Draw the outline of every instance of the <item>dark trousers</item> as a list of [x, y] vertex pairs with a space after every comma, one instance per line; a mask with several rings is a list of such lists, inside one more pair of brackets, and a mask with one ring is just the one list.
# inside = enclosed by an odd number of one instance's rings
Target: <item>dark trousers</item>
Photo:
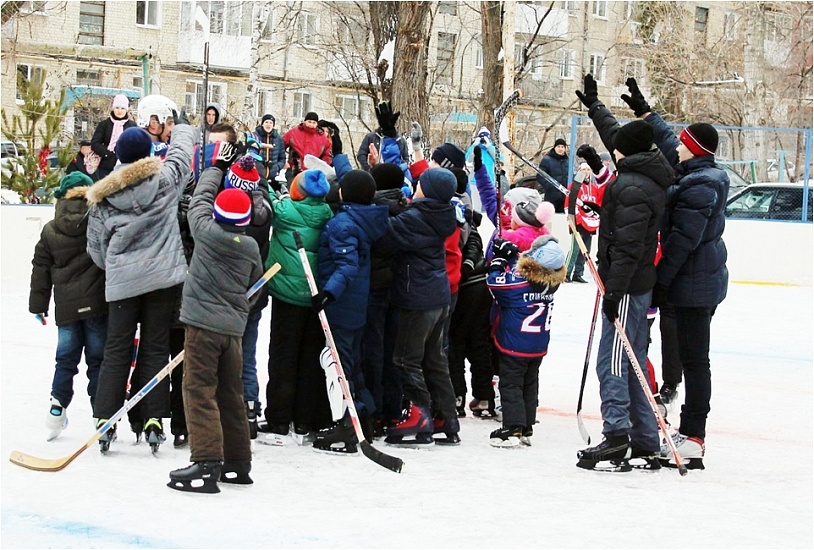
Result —
[[[132, 357], [133, 343], [137, 324], [141, 323], [140, 341], [135, 370], [131, 378], [131, 391], [134, 395], [167, 364], [169, 355], [169, 335], [173, 320], [176, 286], [108, 303], [108, 331], [103, 362], [100, 371], [94, 414], [96, 418], [110, 418], [123, 406]], [[138, 418], [165, 418], [170, 415], [169, 394], [169, 379], [165, 378], [138, 403]]]
[[[404, 394], [405, 399], [428, 409], [432, 406], [435, 412], [445, 418], [456, 416], [455, 399], [449, 374], [448, 361], [443, 349], [443, 334], [444, 322], [448, 314], [448, 305], [440, 308], [425, 310], [399, 309], [399, 329], [394, 351], [393, 361], [396, 366], [401, 369]], [[434, 387], [432, 396], [427, 385]]]
[[500, 371], [499, 390], [501, 398], [502, 412], [502, 424], [507, 427], [531, 427], [535, 422], [538, 403], [539, 379], [539, 368], [543, 358], [519, 358], [500, 353]]
[[265, 417], [270, 426], [287, 427], [292, 421], [296, 424], [316, 428], [326, 427], [332, 423], [323, 372], [319, 362], [319, 355], [325, 345], [324, 335], [316, 313], [309, 307], [298, 306], [273, 298], [272, 307], [271, 337], [269, 347], [269, 379], [266, 389], [266, 402]]
[[[186, 420], [184, 406], [183, 390], [182, 388], [183, 380], [184, 360], [179, 365], [174, 368], [170, 377], [170, 385], [171, 433], [175, 435], [183, 434], [187, 434]], [[184, 349], [185, 341], [185, 327], [179, 324], [179, 326], [174, 326], [170, 332], [170, 354], [173, 358], [179, 354]]]
[[685, 383], [685, 401], [681, 410], [679, 431], [684, 435], [705, 438], [706, 419], [710, 410], [711, 388], [711, 375], [709, 355], [711, 320], [716, 308], [697, 308], [675, 307], [675, 316], [678, 341], [678, 353], [682, 364]]
[[681, 383], [682, 379], [682, 365], [678, 351], [678, 337], [676, 329], [676, 320], [674, 306], [666, 305], [659, 308], [659, 326], [661, 338], [662, 372], [662, 376], [663, 382], [677, 385]]
[[372, 395], [366, 386], [364, 375], [361, 368], [361, 346], [364, 328], [356, 329], [337, 328], [332, 328], [331, 333], [339, 355], [345, 377], [347, 381], [359, 416], [373, 416], [376, 410], [376, 406]]
[[362, 367], [367, 387], [373, 396], [377, 416], [387, 420], [399, 418], [402, 408], [402, 385], [400, 371], [393, 364], [393, 352], [398, 331], [398, 310], [390, 304], [390, 288], [370, 290], [362, 351]]
[[[582, 277], [584, 273], [585, 257], [581, 252], [577, 243], [576, 236], [571, 235], [571, 247], [568, 258], [567, 267], [567, 275], [575, 277]], [[578, 234], [582, 237], [587, 251], [590, 253], [592, 240], [592, 234], [578, 224], [576, 226]]]
[[251, 462], [251, 453], [248, 421], [245, 411], [241, 378], [242, 366], [242, 346], [240, 337], [230, 336], [187, 325], [185, 343], [185, 366], [183, 380], [184, 403], [188, 429], [192, 462], [224, 460], [238, 462]]
[[96, 399], [99, 373], [103, 359], [107, 332], [107, 316], [100, 316], [94, 318], [81, 320], [58, 327], [58, 341], [57, 345], [55, 370], [52, 383], [51, 396], [57, 399], [63, 407], [67, 408], [70, 404], [74, 395], [73, 386], [73, 380], [75, 376], [79, 372], [78, 367], [84, 350], [88, 381], [87, 391], [92, 407]]
[[489, 343], [490, 333], [489, 314], [493, 300], [485, 280], [461, 286], [458, 293], [458, 302], [451, 316], [450, 330], [449, 365], [451, 379], [455, 396], [462, 398], [462, 405], [466, 396], [465, 361], [469, 359], [471, 374], [471, 385], [473, 397], [480, 400], [494, 399], [492, 380], [494, 374], [490, 357], [491, 352]]

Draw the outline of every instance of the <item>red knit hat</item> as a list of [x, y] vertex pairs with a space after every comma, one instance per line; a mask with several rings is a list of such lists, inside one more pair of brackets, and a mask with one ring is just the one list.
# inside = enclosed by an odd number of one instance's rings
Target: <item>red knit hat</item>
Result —
[[237, 188], [246, 191], [250, 191], [255, 190], [260, 179], [260, 176], [256, 168], [255, 161], [253, 157], [249, 155], [245, 155], [232, 164], [226, 173], [224, 180], [224, 188]]
[[682, 130], [679, 136], [679, 140], [683, 143], [692, 154], [696, 156], [715, 155], [718, 144], [719, 138], [717, 131], [713, 126], [705, 123], [695, 123]]
[[248, 193], [237, 188], [227, 188], [220, 192], [215, 199], [213, 211], [213, 218], [218, 222], [240, 227], [248, 225], [251, 220], [252, 203]]

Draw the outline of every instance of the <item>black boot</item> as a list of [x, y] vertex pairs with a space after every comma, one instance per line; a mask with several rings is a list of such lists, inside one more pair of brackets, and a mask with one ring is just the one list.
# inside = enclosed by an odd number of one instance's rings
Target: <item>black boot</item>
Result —
[[251, 470], [251, 462], [249, 461], [244, 462], [224, 461], [223, 465], [221, 469], [220, 481], [226, 483], [245, 485], [249, 485], [253, 484], [253, 480], [250, 478], [249, 473]]
[[205, 461], [201, 462], [196, 462], [185, 468], [174, 470], [170, 472], [170, 481], [167, 486], [180, 491], [204, 493], [219, 493], [220, 491], [217, 482], [221, 475], [221, 467], [222, 463], [219, 461]]

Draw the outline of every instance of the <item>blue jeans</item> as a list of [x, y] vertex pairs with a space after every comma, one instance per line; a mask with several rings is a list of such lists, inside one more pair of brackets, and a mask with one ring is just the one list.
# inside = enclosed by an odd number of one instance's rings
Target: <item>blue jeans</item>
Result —
[[52, 386], [51, 395], [58, 400], [63, 407], [69, 407], [73, 397], [73, 378], [78, 372], [78, 366], [84, 349], [88, 380], [87, 390], [92, 406], [95, 401], [99, 372], [104, 355], [104, 351], [107, 334], [107, 315], [89, 319], [77, 321], [68, 325], [58, 327], [58, 341], [56, 353], [56, 363]]
[[[596, 368], [600, 385], [601, 411], [604, 422], [603, 431], [604, 436], [630, 435], [631, 447], [648, 451], [658, 451], [660, 446], [657, 423], [654, 415], [613, 324], [603, 315], [602, 331], [598, 352]], [[648, 343], [648, 332], [647, 311], [651, 297], [651, 292], [639, 295], [624, 295], [619, 306], [619, 318], [640, 365], [645, 369]]]
[[261, 407], [259, 399], [259, 386], [257, 374], [256, 349], [259, 325], [262, 315], [262, 309], [249, 314], [243, 336], [242, 341], [243, 366], [242, 370], [243, 396], [245, 402], [252, 401], [255, 403], [255, 410], [258, 415], [261, 413]]

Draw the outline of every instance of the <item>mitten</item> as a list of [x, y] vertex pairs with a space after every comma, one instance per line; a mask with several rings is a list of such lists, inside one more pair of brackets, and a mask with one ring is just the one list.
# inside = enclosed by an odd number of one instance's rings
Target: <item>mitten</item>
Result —
[[504, 258], [498, 257], [494, 257], [491, 261], [489, 265], [489, 269], [490, 271], [494, 270], [499, 271], [506, 271], [510, 263]]
[[316, 313], [318, 312], [331, 303], [335, 302], [335, 298], [329, 293], [325, 291], [321, 291], [311, 297], [312, 307]]
[[423, 133], [422, 128], [418, 122], [413, 121], [411, 124], [411, 128], [410, 137], [413, 151], [421, 150], [423, 146], [422, 142], [423, 140]]
[[601, 159], [595, 149], [588, 144], [582, 144], [577, 150], [576, 155], [584, 159], [591, 169], [594, 174], [598, 175], [600, 172], [603, 166]]
[[492, 244], [492, 255], [496, 258], [502, 258], [508, 261], [513, 260], [517, 255], [519, 251], [518, 247], [513, 243], [511, 241], [499, 239], [495, 239]]
[[620, 300], [617, 296], [611, 293], [607, 293], [609, 294], [605, 294], [602, 305], [603, 312], [607, 319], [612, 323], [617, 319], [619, 315], [618, 312]]
[[473, 153], [473, 163], [474, 171], [476, 172], [483, 166], [482, 159], [482, 150], [479, 145], [474, 148]]
[[591, 74], [587, 74], [584, 78], [584, 92], [578, 91], [580, 90], [574, 91], [582, 103], [589, 109], [598, 101], [598, 90], [596, 82]]
[[391, 102], [386, 101], [380, 103], [375, 109], [377, 120], [384, 136], [394, 138], [398, 137], [398, 134], [396, 130], [396, 123], [400, 115], [400, 112], [393, 112]]
[[629, 77], [625, 83], [631, 95], [625, 94], [621, 95], [621, 99], [633, 110], [635, 116], [640, 117], [644, 114], [650, 112], [652, 109], [643, 96], [636, 82], [635, 78]]

